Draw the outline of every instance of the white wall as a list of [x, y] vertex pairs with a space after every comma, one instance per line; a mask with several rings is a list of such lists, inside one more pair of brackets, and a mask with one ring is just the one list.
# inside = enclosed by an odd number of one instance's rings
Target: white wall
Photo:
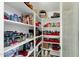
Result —
[[60, 9], [60, 3], [58, 2], [32, 2], [33, 8], [35, 12], [39, 13], [40, 10], [46, 10], [46, 12], [57, 11], [61, 10]]
[[4, 21], [3, 16], [3, 9], [4, 5], [3, 7], [3, 2], [0, 2], [0, 57], [3, 57], [4, 53], [4, 43], [3, 38], [4, 40], [3, 34], [4, 36], [3, 29], [4, 31], [4, 26], [3, 19]]
[[[79, 41], [79, 10], [78, 12], [78, 43]], [[78, 11], [79, 9], [79, 2], [78, 4]], [[78, 44], [78, 50], [79, 48], [79, 42]], [[78, 51], [78, 57], [79, 55], [79, 49]]]
[[78, 26], [77, 28], [78, 24], [77, 10], [78, 12], [76, 3], [72, 3], [68, 2], [69, 3], [63, 3], [63, 17], [62, 21], [63, 25], [63, 53], [62, 53], [64, 57], [74, 57], [78, 56]]

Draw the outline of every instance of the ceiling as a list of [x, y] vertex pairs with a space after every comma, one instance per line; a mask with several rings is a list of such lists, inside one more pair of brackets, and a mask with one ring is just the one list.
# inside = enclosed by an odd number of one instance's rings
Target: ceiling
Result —
[[33, 8], [37, 11], [42, 10], [46, 10], [48, 12], [55, 11], [59, 11], [60, 9], [59, 10], [60, 6], [59, 2], [32, 2], [33, 6]]

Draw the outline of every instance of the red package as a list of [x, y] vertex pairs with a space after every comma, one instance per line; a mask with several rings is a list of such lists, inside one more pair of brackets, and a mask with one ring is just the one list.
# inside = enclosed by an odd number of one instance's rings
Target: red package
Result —
[[20, 56], [21, 55], [26, 56], [28, 55], [28, 51], [19, 51]]

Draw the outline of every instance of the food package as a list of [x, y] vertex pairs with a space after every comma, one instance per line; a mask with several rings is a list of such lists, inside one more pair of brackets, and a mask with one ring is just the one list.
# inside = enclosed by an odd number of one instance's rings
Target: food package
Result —
[[33, 5], [29, 2], [23, 2], [31, 9], [33, 9]]
[[24, 17], [23, 15], [23, 21], [22, 22], [26, 24], [30, 23], [29, 22], [29, 15], [25, 15]]
[[48, 46], [49, 48], [48, 43], [43, 43], [43, 48], [48, 48]]

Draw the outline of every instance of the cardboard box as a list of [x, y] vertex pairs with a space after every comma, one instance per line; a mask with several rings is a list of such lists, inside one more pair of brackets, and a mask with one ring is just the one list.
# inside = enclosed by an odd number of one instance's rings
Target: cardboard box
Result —
[[48, 43], [43, 43], [43, 48], [48, 48]]

